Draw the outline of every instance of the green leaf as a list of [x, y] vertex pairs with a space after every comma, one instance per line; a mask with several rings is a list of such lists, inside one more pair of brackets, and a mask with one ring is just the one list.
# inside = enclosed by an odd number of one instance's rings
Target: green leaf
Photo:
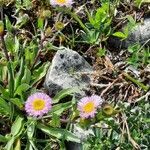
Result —
[[38, 20], [38, 28], [42, 30], [44, 26], [44, 20], [43, 19], [39, 17]]
[[6, 22], [6, 27], [7, 31], [11, 32], [13, 27], [12, 26], [10, 21], [8, 17], [9, 16], [5, 16]]
[[10, 97], [13, 97], [14, 91], [14, 73], [13, 69], [12, 64], [11, 62], [8, 62], [8, 66], [9, 76], [8, 85], [9, 83], [9, 91]]
[[10, 114], [11, 111], [10, 108], [9, 104], [3, 99], [0, 97], [0, 112], [2, 112], [6, 114]]
[[31, 139], [29, 144], [27, 146], [27, 150], [38, 150], [35, 145], [33, 140]]
[[[28, 47], [25, 49], [25, 60], [27, 65], [29, 61], [29, 63], [33, 62], [35, 55], [35, 54], [32, 50], [31, 52], [30, 47]], [[35, 50], [35, 48], [33, 47], [31, 47], [33, 49]]]
[[7, 89], [4, 89], [0, 84], [0, 92], [2, 95], [1, 96], [6, 99], [9, 99], [9, 93]]
[[28, 14], [25, 13], [23, 14], [18, 17], [17, 16], [17, 21], [15, 25], [15, 28], [19, 29], [20, 28], [24, 25], [27, 25], [25, 24], [29, 21], [29, 17]]
[[[33, 4], [31, 0], [27, 0], [23, 1], [23, 6], [28, 10], [30, 10], [33, 6]], [[22, 4], [22, 3], [21, 2], [21, 4]]]
[[31, 86], [25, 83], [24, 83], [20, 85], [17, 89], [15, 93], [15, 95], [19, 95], [22, 96], [22, 93], [27, 91]]
[[150, 118], [143, 118], [143, 121], [148, 124], [149, 122], [150, 124]]
[[19, 109], [23, 109], [23, 103], [20, 99], [16, 98], [12, 98], [10, 99], [11, 103], [12, 103], [18, 107]]
[[[102, 7], [98, 8], [95, 16], [95, 20], [98, 24], [99, 23], [101, 22], [102, 24], [102, 20], [103, 22], [106, 18], [107, 16], [106, 9], [105, 11], [106, 7], [104, 4]], [[100, 27], [100, 24], [99, 25]]]
[[133, 52], [137, 53], [139, 51], [140, 47], [140, 45], [138, 44], [133, 44], [135, 45], [131, 45], [128, 47], [128, 51], [131, 53], [135, 53]]
[[23, 125], [24, 118], [23, 118], [19, 116], [18, 116], [13, 124], [11, 128], [11, 133], [14, 137], [18, 137], [16, 136], [20, 135], [21, 132], [23, 128], [24, 124]]
[[53, 103], [57, 103], [63, 98], [69, 95], [75, 94], [74, 93], [79, 91], [79, 89], [75, 88], [66, 88], [68, 89], [64, 89], [59, 92], [55, 95], [53, 99]]
[[50, 126], [55, 127], [60, 127], [60, 118], [57, 114], [53, 113], [52, 118], [50, 122]]
[[8, 69], [7, 68], [7, 64], [6, 60], [3, 60], [6, 58], [3, 57], [0, 61], [0, 79], [1, 81], [5, 81], [7, 75]]
[[123, 39], [127, 38], [127, 36], [122, 32], [116, 32], [112, 35]]
[[18, 53], [20, 44], [19, 41], [15, 35], [15, 45], [14, 50], [17, 55]]
[[16, 81], [15, 84], [15, 89], [19, 88], [18, 87], [21, 83], [22, 78], [24, 74], [24, 58], [22, 56], [21, 61], [21, 63], [20, 68], [15, 81]]
[[30, 142], [29, 141], [26, 145], [26, 150], [35, 150]]
[[45, 63], [40, 67], [38, 69], [34, 70], [32, 78], [32, 85], [33, 85], [43, 78], [46, 74], [48, 68], [50, 64], [48, 61], [47, 63]]
[[0, 135], [0, 142], [4, 142], [4, 143], [8, 141], [9, 140], [2, 135]]
[[48, 135], [55, 137], [59, 139], [64, 139], [68, 141], [71, 141], [75, 142], [80, 143], [80, 139], [77, 137], [72, 133], [64, 129], [56, 128], [49, 127], [39, 123], [37, 126], [38, 130], [39, 129]]
[[127, 14], [127, 18], [129, 22], [133, 25], [136, 25], [136, 21], [134, 20], [132, 16], [128, 15]]
[[29, 84], [31, 80], [31, 72], [27, 67], [26, 65], [25, 68], [24, 74], [22, 78], [21, 83], [24, 83]]
[[5, 36], [5, 41], [6, 47], [9, 52], [11, 52], [11, 54], [12, 54], [16, 53], [14, 52], [15, 46], [14, 42], [15, 44], [15, 39], [13, 34], [9, 32], [7, 32], [7, 34]]
[[34, 147], [34, 150], [38, 150], [37, 149], [34, 143], [33, 136], [35, 131], [36, 121], [35, 120], [31, 120], [31, 122], [29, 119], [29, 122], [27, 126], [27, 134], [29, 142], [27, 146], [29, 150], [30, 149], [33, 149]]
[[105, 56], [106, 54], [106, 50], [101, 48], [99, 48], [97, 55], [101, 57]]
[[27, 133], [28, 139], [32, 139], [35, 131], [35, 127], [36, 123], [33, 119], [33, 121], [29, 122], [31, 121], [28, 121], [27, 129]]
[[61, 103], [56, 105], [52, 107], [52, 110], [48, 113], [54, 113], [58, 115], [61, 115], [61, 113], [68, 109], [72, 107], [72, 102], [70, 101], [71, 102]]
[[13, 146], [15, 139], [14, 137], [10, 137], [12, 138], [8, 141], [6, 146], [5, 147], [6, 150], [13, 150]]

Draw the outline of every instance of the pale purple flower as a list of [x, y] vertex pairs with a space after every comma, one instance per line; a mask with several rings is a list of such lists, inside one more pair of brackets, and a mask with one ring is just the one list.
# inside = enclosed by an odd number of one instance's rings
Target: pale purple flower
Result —
[[88, 96], [81, 99], [78, 103], [77, 108], [80, 113], [80, 117], [84, 119], [85, 118], [90, 118], [88, 117], [94, 118], [94, 117], [97, 112], [97, 110], [101, 105], [103, 101], [100, 96], [96, 95], [91, 95], [93, 96]]
[[63, 7], [61, 6], [71, 7], [72, 3], [73, 5], [73, 0], [50, 0], [50, 4], [53, 6], [58, 6]]
[[38, 117], [42, 117], [43, 115], [48, 113], [52, 106], [51, 105], [52, 103], [52, 99], [46, 94], [41, 92], [36, 92], [38, 93], [35, 93], [28, 97], [28, 98], [25, 104], [25, 110], [29, 116]]

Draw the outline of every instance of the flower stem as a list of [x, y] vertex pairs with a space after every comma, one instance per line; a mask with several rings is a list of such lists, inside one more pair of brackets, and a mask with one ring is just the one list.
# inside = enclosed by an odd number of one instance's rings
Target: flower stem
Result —
[[74, 18], [84, 30], [84, 31], [88, 32], [89, 31], [87, 27], [86, 27], [78, 16], [75, 12], [71, 12], [71, 10], [70, 9], [66, 9], [59, 7], [60, 8], [56, 8], [56, 10], [60, 11], [66, 14], [70, 14], [72, 18]]
[[123, 73], [123, 74], [126, 78], [134, 83], [140, 87], [145, 91], [148, 91], [150, 88], [150, 86], [147, 86], [135, 79], [128, 74], [127, 73]]
[[[9, 58], [8, 51], [7, 49], [6, 46], [4, 39], [4, 37], [3, 33], [0, 37], [2, 44], [4, 53], [8, 62], [10, 60]], [[1, 19], [3, 22], [3, 7], [1, 5], [0, 9], [0, 13]]]

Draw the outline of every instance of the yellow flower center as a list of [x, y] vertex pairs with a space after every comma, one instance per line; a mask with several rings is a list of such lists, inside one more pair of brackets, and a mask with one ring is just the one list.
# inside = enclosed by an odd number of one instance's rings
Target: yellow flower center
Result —
[[89, 113], [93, 111], [95, 109], [94, 104], [93, 102], [89, 102], [83, 107], [83, 111], [86, 113]]
[[45, 106], [45, 101], [41, 99], [35, 99], [33, 102], [33, 109], [37, 111], [38, 111], [42, 110]]
[[59, 4], [63, 4], [66, 3], [66, 0], [56, 0]]

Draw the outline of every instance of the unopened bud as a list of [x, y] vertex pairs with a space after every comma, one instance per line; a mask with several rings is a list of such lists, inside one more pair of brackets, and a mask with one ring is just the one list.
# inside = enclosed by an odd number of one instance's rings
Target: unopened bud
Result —
[[4, 2], [4, 0], [0, 0], [0, 6], [3, 6]]
[[43, 10], [41, 16], [40, 14], [41, 18], [45, 18], [43, 19], [47, 18], [50, 18], [51, 16], [51, 11], [49, 10]]
[[105, 104], [103, 107], [103, 112], [107, 115], [112, 115], [114, 110], [114, 108], [109, 104]]
[[55, 25], [55, 29], [58, 30], [62, 30], [64, 27], [64, 23], [63, 23], [59, 21], [60, 22], [56, 22]]
[[52, 30], [51, 27], [48, 27], [45, 31], [45, 36], [48, 37], [52, 34]]
[[61, 43], [65, 41], [65, 37], [62, 35], [60, 35], [59, 38], [59, 42]]
[[3, 36], [4, 32], [4, 24], [1, 20], [0, 22], [0, 36]]

